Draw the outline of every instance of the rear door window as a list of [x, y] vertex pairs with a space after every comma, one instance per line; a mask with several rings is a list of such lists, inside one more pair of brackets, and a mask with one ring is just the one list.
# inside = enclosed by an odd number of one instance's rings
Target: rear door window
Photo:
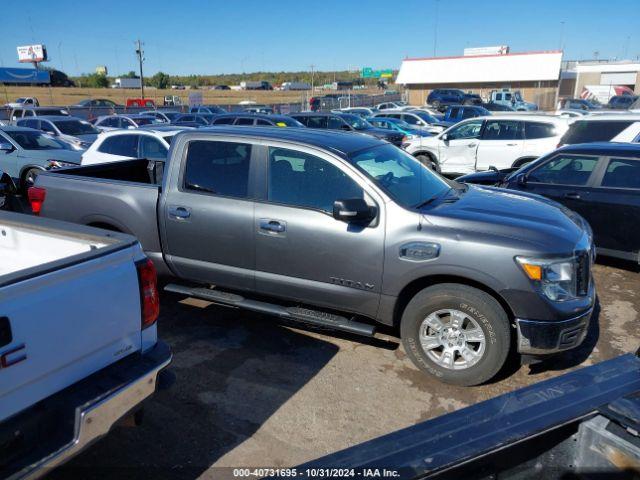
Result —
[[532, 139], [547, 138], [555, 136], [557, 133], [555, 125], [549, 123], [535, 122], [525, 122], [524, 125], [525, 139], [530, 140]]
[[49, 121], [41, 121], [40, 124], [40, 129], [48, 133], [55, 135], [56, 131]]
[[537, 183], [559, 185], [586, 186], [599, 160], [599, 157], [561, 154], [537, 168], [527, 175], [528, 181]]
[[132, 134], [128, 135], [117, 135], [106, 138], [97, 150], [100, 152], [115, 155], [136, 158], [138, 158], [138, 147], [139, 135]]
[[346, 128], [345, 126], [345, 122], [341, 119], [337, 117], [328, 117], [328, 128], [331, 129], [341, 129]]
[[482, 140], [522, 140], [521, 123], [522, 122], [510, 120], [487, 120], [487, 122], [482, 135]]
[[569, 128], [560, 141], [561, 144], [574, 144], [606, 141], [610, 141], [633, 123], [633, 121], [617, 120], [587, 121], [579, 121], [573, 123]]
[[215, 119], [213, 123], [215, 125], [229, 125], [233, 123], [235, 119], [234, 117], [224, 117], [216, 119]]
[[640, 190], [640, 160], [621, 158], [611, 158], [604, 175], [601, 184], [602, 187], [615, 188], [623, 188]]
[[271, 126], [273, 125], [269, 122], [265, 120], [261, 119], [257, 119], [256, 122], [257, 125], [262, 126]]
[[238, 118], [235, 123], [235, 125], [243, 125], [245, 126], [254, 125], [254, 119], [252, 118]]
[[307, 127], [312, 128], [322, 129], [326, 129], [327, 127], [327, 117], [325, 116], [309, 116], [311, 117], [307, 117]]
[[183, 182], [183, 189], [190, 191], [214, 194], [237, 198], [248, 198], [249, 175], [251, 152], [251, 145], [243, 143], [199, 140], [189, 142], [187, 152]]

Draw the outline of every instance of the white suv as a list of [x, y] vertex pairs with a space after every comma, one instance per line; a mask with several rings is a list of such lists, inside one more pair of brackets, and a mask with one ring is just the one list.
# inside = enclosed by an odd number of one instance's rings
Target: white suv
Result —
[[489, 117], [479, 117], [465, 120], [450, 127], [440, 134], [432, 137], [418, 137], [402, 145], [406, 151], [413, 155], [423, 163], [438, 171], [448, 174], [464, 174], [487, 170], [491, 167], [500, 169], [523, 165], [554, 149], [569, 126], [567, 119], [544, 115], [493, 115]]
[[617, 113], [613, 114], [601, 114], [584, 116], [574, 120], [571, 124], [568, 130], [559, 141], [559, 146], [570, 144], [600, 142], [640, 142], [640, 114], [624, 113], [622, 114]]

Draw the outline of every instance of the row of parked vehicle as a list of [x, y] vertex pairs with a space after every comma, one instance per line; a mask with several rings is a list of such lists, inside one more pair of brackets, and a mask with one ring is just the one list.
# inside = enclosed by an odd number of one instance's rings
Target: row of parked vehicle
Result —
[[[381, 325], [397, 333], [413, 363], [426, 374], [455, 385], [476, 385], [494, 377], [512, 352], [527, 361], [578, 347], [585, 338], [597, 297], [591, 271], [596, 251], [637, 261], [640, 241], [627, 231], [638, 212], [640, 168], [640, 118], [630, 114], [590, 116], [574, 120], [554, 115], [486, 114], [479, 105], [449, 105], [448, 117], [429, 109], [398, 105], [388, 108], [296, 113], [287, 116], [261, 112], [213, 112], [198, 106], [188, 113], [151, 111], [136, 115], [108, 115], [91, 123], [64, 115], [32, 115], [0, 128], [0, 166], [11, 174], [1, 178], [8, 196], [12, 180], [27, 191], [32, 211], [41, 218], [3, 213], [0, 222], [3, 263], [0, 289], [15, 300], [0, 319], [0, 355], [2, 370], [0, 420], [17, 438], [5, 463], [11, 474], [27, 475], [64, 461], [102, 435], [120, 418], [137, 413], [141, 404], [160, 384], [160, 373], [170, 361], [170, 350], [156, 338], [159, 296], [155, 273], [171, 278], [164, 290], [327, 329], [372, 337]], [[61, 338], [72, 347], [61, 358], [50, 358], [48, 344]], [[67, 433], [40, 443], [41, 425]], [[438, 173], [475, 175], [451, 181]], [[30, 310], [20, 295], [28, 290]], [[77, 317], [92, 318], [79, 327]]]

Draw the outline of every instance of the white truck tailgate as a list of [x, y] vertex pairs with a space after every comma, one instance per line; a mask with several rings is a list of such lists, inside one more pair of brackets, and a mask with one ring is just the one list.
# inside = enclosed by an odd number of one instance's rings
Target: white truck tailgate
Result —
[[[43, 274], [37, 274], [0, 287], [0, 318], [8, 319], [12, 337], [11, 343], [0, 347], [0, 420], [70, 385], [92, 373], [140, 349], [141, 341], [140, 295], [134, 258], [141, 253], [138, 245], [100, 253], [100, 247], [88, 259], [74, 262], [62, 268], [45, 268]], [[20, 349], [9, 354], [3, 354], [16, 348]]]

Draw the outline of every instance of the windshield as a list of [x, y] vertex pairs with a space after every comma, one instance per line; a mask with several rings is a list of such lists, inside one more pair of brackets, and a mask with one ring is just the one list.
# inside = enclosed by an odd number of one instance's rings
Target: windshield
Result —
[[373, 126], [368, 122], [361, 117], [357, 115], [349, 114], [344, 114], [340, 116], [352, 127], [357, 130], [364, 130], [373, 128]]
[[66, 120], [64, 121], [59, 121], [53, 122], [56, 126], [63, 134], [75, 136], [75, 135], [92, 134], [98, 134], [100, 131], [92, 125], [87, 122], [76, 120]]
[[19, 146], [26, 150], [56, 150], [65, 149], [66, 145], [50, 136], [36, 131], [30, 131], [25, 130], [21, 131], [5, 131]]
[[136, 117], [138, 118], [133, 118], [133, 119], [138, 126], [144, 125], [148, 125], [160, 123], [158, 120], [152, 117]]
[[349, 157], [352, 163], [369, 177], [383, 190], [398, 203], [405, 208], [414, 208], [425, 201], [439, 196], [451, 189], [447, 182], [423, 165], [412, 156], [392, 145], [383, 145], [355, 152]]
[[411, 111], [411, 113], [412, 113], [419, 117], [429, 124], [438, 123], [438, 119], [424, 111]]

